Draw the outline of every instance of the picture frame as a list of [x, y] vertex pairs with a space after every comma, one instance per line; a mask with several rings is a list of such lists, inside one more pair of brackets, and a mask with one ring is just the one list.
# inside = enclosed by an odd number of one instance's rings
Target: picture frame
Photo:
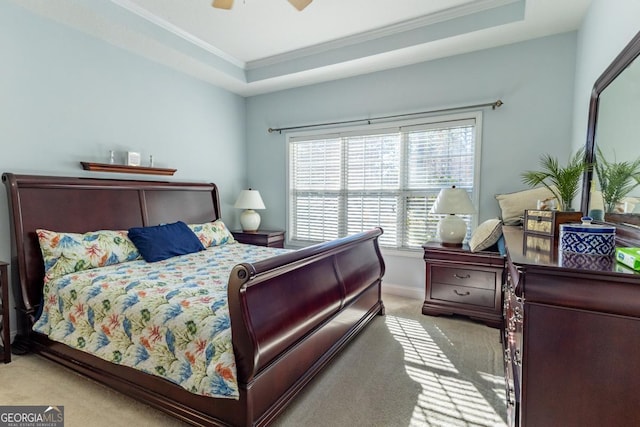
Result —
[[132, 152], [128, 151], [127, 154], [127, 165], [132, 166], [140, 166], [141, 157], [139, 152]]

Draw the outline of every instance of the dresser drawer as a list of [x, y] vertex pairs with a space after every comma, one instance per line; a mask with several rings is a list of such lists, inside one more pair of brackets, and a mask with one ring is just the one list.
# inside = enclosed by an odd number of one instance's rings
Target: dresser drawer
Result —
[[496, 273], [491, 271], [476, 270], [465, 268], [458, 268], [438, 266], [431, 266], [431, 281], [439, 283], [460, 286], [479, 288], [495, 291], [496, 285]]
[[494, 308], [495, 304], [495, 290], [484, 289], [446, 284], [444, 283], [433, 282], [431, 288], [431, 299], [452, 302], [460, 304], [471, 305], [490, 308]]

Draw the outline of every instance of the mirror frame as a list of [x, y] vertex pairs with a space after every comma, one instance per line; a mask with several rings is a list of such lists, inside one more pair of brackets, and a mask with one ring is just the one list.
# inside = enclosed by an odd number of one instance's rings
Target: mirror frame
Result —
[[[599, 102], [600, 95], [636, 58], [640, 57], [640, 31], [634, 37], [617, 56], [613, 61], [596, 81], [592, 89], [589, 108], [587, 135], [585, 151], [586, 159], [589, 163], [593, 163], [595, 159], [595, 140]], [[629, 227], [613, 220], [612, 225], [615, 225], [617, 230], [616, 237], [621, 243], [632, 246], [640, 244], [640, 227]], [[589, 208], [591, 188], [593, 176], [593, 168], [591, 167], [584, 172], [581, 205], [581, 210], [585, 216], [588, 214]], [[605, 212], [604, 220], [607, 222], [607, 216]]]

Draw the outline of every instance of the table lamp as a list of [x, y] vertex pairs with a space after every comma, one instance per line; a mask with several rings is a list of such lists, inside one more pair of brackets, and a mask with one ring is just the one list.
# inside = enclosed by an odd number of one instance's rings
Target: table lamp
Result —
[[235, 203], [234, 208], [246, 209], [241, 213], [240, 220], [242, 229], [246, 232], [257, 231], [259, 227], [261, 219], [259, 214], [254, 209], [265, 209], [265, 206], [259, 192], [260, 191], [250, 189], [246, 190], [242, 190]]
[[431, 209], [431, 213], [438, 214], [447, 214], [438, 221], [437, 230], [438, 236], [443, 245], [448, 246], [461, 246], [467, 232], [467, 224], [463, 219], [455, 214], [471, 214], [475, 213], [475, 208], [470, 199], [466, 190], [454, 187], [441, 189], [437, 198]]

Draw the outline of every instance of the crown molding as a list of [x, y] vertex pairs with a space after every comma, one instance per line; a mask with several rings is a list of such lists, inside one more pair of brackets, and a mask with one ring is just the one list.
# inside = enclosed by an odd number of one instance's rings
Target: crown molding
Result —
[[245, 70], [252, 70], [275, 65], [281, 63], [315, 55], [370, 41], [429, 26], [446, 21], [466, 16], [515, 3], [523, 2], [525, 0], [482, 0], [440, 11], [380, 28], [331, 41], [311, 46], [245, 63]]
[[110, 0], [110, 1], [136, 15], [167, 31], [200, 48], [241, 69], [246, 69], [246, 63], [219, 49], [207, 42], [185, 31], [162, 18], [137, 5], [129, 0]]
[[409, 31], [465, 16], [519, 2], [525, 0], [481, 0], [454, 7], [373, 30], [327, 42], [268, 57], [253, 61], [245, 62], [221, 50], [207, 42], [185, 31], [171, 23], [141, 7], [129, 0], [109, 0], [113, 3], [176, 36], [200, 48], [237, 67], [246, 71], [272, 66], [280, 63], [311, 56], [378, 39]]

